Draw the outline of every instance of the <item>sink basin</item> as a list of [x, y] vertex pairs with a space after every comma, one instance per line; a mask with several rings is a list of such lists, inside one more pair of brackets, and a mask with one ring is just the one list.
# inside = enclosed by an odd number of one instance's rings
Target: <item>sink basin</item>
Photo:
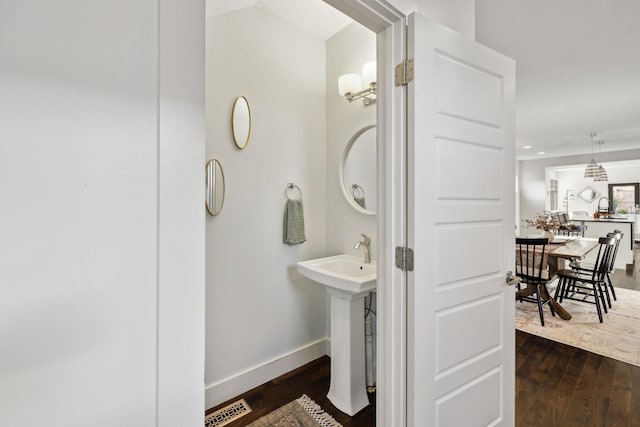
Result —
[[308, 278], [325, 285], [351, 294], [355, 294], [369, 291], [376, 288], [377, 272], [377, 268], [375, 262], [369, 263], [364, 263], [362, 258], [343, 254], [334, 256], [298, 262], [298, 271], [303, 275]]

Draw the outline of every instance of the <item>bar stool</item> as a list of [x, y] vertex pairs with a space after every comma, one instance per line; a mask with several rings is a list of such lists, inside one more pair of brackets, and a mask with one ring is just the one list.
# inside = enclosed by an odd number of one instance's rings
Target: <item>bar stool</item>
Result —
[[584, 237], [584, 232], [586, 231], [587, 227], [586, 225], [582, 225], [568, 224], [567, 235], [573, 237]]
[[554, 214], [559, 224], [558, 234], [567, 236], [576, 237], [584, 237], [584, 232], [588, 227], [585, 225], [578, 225], [569, 223], [569, 219], [567, 213], [559, 212], [560, 213]]

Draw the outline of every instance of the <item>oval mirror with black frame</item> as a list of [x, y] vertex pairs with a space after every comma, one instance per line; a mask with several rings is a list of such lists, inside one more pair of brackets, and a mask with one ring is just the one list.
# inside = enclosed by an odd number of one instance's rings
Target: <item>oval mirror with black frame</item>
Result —
[[224, 203], [225, 191], [225, 179], [223, 169], [221, 163], [216, 159], [211, 159], [206, 166], [206, 182], [205, 186], [206, 194], [205, 202], [208, 213], [213, 216], [218, 215], [221, 211]]
[[248, 100], [243, 96], [239, 96], [235, 101], [232, 110], [232, 131], [234, 142], [239, 149], [244, 149], [247, 145], [249, 141], [251, 132], [251, 115]]
[[368, 215], [375, 215], [377, 203], [377, 167], [376, 144], [376, 125], [368, 125], [357, 131], [346, 144], [339, 166], [339, 174], [341, 189], [347, 201], [356, 211]]

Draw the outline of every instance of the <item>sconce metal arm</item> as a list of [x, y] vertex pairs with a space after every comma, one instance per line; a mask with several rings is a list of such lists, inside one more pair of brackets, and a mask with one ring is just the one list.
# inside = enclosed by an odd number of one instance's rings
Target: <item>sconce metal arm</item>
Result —
[[345, 97], [350, 103], [358, 99], [362, 99], [365, 106], [373, 104], [376, 102], [377, 94], [376, 85], [371, 83], [371, 86], [358, 92], [354, 93], [346, 93]]

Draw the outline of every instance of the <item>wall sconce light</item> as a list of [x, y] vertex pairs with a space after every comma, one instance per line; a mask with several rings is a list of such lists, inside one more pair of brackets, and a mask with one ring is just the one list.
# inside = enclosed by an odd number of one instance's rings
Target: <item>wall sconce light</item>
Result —
[[572, 190], [571, 189], [567, 189], [566, 191], [565, 189], [565, 197], [563, 201], [563, 204], [568, 215], [569, 211], [569, 202], [574, 200], [574, 195]]
[[347, 74], [341, 75], [338, 79], [338, 84], [339, 94], [345, 97], [347, 101], [351, 103], [355, 100], [362, 99], [364, 106], [376, 103], [376, 61], [371, 61], [364, 64], [362, 74], [362, 76], [355, 74]]

